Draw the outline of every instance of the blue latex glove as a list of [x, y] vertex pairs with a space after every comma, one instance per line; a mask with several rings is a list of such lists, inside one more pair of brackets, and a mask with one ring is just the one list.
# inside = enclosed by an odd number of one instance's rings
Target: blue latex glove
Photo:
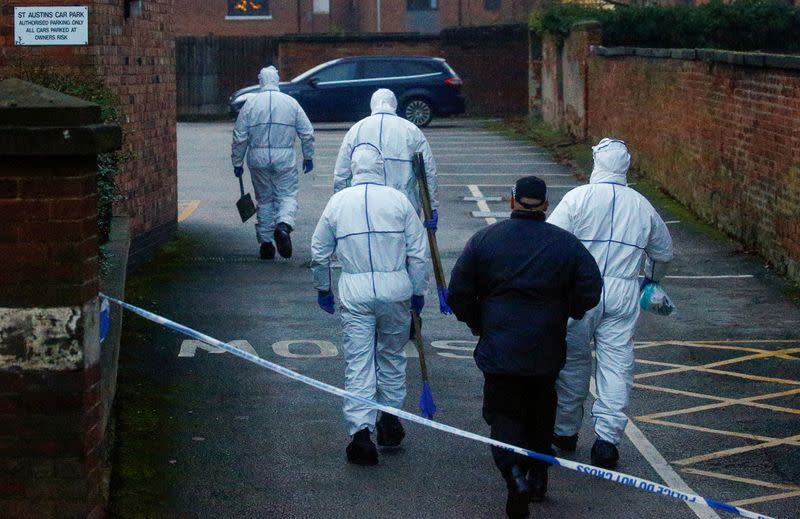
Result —
[[438, 227], [438, 210], [433, 210], [431, 215], [431, 219], [427, 220], [424, 220], [423, 225], [426, 228], [436, 231]]
[[239, 178], [242, 177], [242, 176], [244, 172], [244, 168], [241, 166], [237, 166], [239, 167], [234, 167], [234, 173], [235, 177]]
[[318, 304], [322, 310], [330, 314], [334, 314], [334, 297], [331, 291], [330, 290], [326, 291], [318, 291]]
[[644, 289], [647, 285], [656, 283], [655, 281], [647, 277], [644, 277], [640, 284], [640, 291]]
[[425, 304], [423, 295], [412, 295], [411, 300], [411, 309], [419, 315], [421, 312]]
[[304, 174], [310, 172], [314, 169], [313, 160], [309, 159], [305, 159], [303, 162], [303, 170]]

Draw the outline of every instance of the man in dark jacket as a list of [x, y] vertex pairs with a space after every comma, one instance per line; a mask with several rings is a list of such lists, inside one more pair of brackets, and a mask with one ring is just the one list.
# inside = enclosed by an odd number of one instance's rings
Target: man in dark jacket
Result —
[[[479, 339], [474, 356], [485, 377], [483, 415], [490, 427], [492, 438], [541, 453], [552, 454], [551, 441], [557, 402], [555, 382], [565, 361], [567, 320], [571, 317], [577, 319], [598, 304], [602, 288], [602, 279], [593, 257], [573, 235], [544, 221], [548, 205], [545, 182], [534, 176], [518, 179], [512, 193], [510, 220], [495, 224], [478, 232], [470, 239], [452, 271], [448, 302], [459, 320], [465, 322]], [[528, 517], [528, 501], [542, 501], [547, 487], [547, 464], [496, 448], [492, 448], [494, 460], [508, 484], [509, 495], [505, 510], [509, 517]]]

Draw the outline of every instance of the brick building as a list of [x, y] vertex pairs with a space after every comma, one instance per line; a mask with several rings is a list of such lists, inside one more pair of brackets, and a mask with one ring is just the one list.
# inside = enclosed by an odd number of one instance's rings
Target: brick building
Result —
[[[175, 105], [175, 63], [173, 25], [173, 0], [40, 0], [4, 1], [0, 10], [0, 78], [18, 76], [35, 67], [54, 73], [103, 80], [117, 95], [121, 104], [124, 147], [128, 157], [116, 182], [124, 199], [115, 206], [115, 212], [130, 215], [133, 239], [131, 251], [135, 261], [169, 238], [176, 228], [177, 212], [177, 183]], [[87, 5], [89, 9], [89, 45], [55, 46], [20, 46], [14, 44], [13, 14], [15, 6]]]
[[[4, 518], [105, 517], [109, 475], [107, 427], [113, 398], [117, 346], [100, 342], [97, 192], [98, 156], [124, 147], [125, 160], [116, 182], [124, 199], [115, 206], [116, 213], [130, 215], [134, 260], [172, 236], [177, 221], [176, 90], [172, 0], [3, 0], [0, 4], [0, 306], [0, 516]], [[120, 126], [104, 124], [100, 107], [12, 77], [38, 79], [39, 83], [61, 83], [93, 88], [99, 82], [119, 100]], [[67, 6], [76, 9], [16, 11], [15, 7], [50, 8]], [[119, 248], [117, 258], [124, 258], [126, 246]], [[24, 45], [26, 39], [43, 45]], [[73, 41], [66, 35], [78, 31]]]
[[359, 32], [410, 32], [437, 33], [446, 27], [494, 25], [525, 22], [531, 9], [541, 4], [543, 0], [283, 0], [175, 0], [176, 10], [180, 14], [176, 20], [176, 36], [207, 35], [230, 36], [252, 36], [259, 35], [274, 36], [286, 34]]

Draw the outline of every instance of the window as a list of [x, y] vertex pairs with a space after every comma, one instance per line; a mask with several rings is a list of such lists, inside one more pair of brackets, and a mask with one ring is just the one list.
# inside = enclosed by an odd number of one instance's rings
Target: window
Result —
[[484, 8], [487, 10], [499, 10], [501, 7], [501, 0], [484, 0]]
[[321, 83], [339, 81], [355, 80], [356, 70], [356, 62], [347, 62], [334, 65], [322, 70], [314, 75], [313, 77]]
[[362, 67], [362, 72], [361, 77], [365, 79], [385, 78], [403, 75], [398, 66], [398, 63], [385, 60], [368, 60], [363, 62]]
[[434, 10], [438, 9], [438, 0], [407, 0], [407, 11], [415, 11]]
[[441, 72], [433, 64], [413, 61], [401, 61], [399, 67], [402, 76], [413, 76], [437, 73]]
[[313, 0], [313, 14], [330, 14], [330, 0]]
[[228, 0], [228, 9], [226, 19], [271, 18], [268, 0]]

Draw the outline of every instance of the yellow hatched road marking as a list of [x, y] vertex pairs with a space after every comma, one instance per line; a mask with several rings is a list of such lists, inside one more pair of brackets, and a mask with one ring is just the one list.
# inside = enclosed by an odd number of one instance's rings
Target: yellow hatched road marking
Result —
[[800, 491], [794, 491], [783, 493], [770, 495], [730, 502], [733, 506], [744, 506], [748, 505], [773, 501], [795, 497], [800, 496]]
[[729, 398], [716, 397], [709, 395], [694, 394], [689, 396], [694, 396], [702, 398], [716, 399], [720, 402], [681, 409], [650, 414], [639, 417], [639, 419], [650, 418], [662, 418], [721, 408], [736, 405], [742, 405], [770, 410], [774, 411], [800, 415], [800, 409], [796, 409], [760, 403], [757, 401], [793, 395], [800, 393], [800, 388], [779, 392], [759, 395], [737, 399]]
[[[666, 370], [658, 372], [649, 372], [635, 375], [634, 379], [646, 378], [650, 376], [682, 372], [693, 371], [722, 375], [750, 380], [774, 383], [788, 385], [800, 385], [800, 381], [755, 375], [722, 370], [711, 369], [700, 366], [688, 367], [684, 370]], [[682, 366], [677, 364], [664, 363], [660, 363], [656, 361], [650, 361], [636, 360], [637, 363], [667, 366]]]
[[707, 433], [734, 437], [764, 442], [765, 441], [779, 440], [776, 438], [768, 437], [730, 431], [721, 430], [686, 424], [644, 417], [637, 417], [636, 420], [647, 423], [666, 426], [688, 430]]
[[690, 371], [705, 371], [714, 368], [754, 360], [772, 357], [800, 352], [800, 348], [789, 348], [787, 349], [777, 350], [773, 352], [763, 352], [710, 363], [698, 366], [684, 366], [660, 371], [652, 372], [636, 375], [636, 378], [646, 378]]
[[199, 206], [201, 202], [198, 200], [191, 200], [187, 202], [180, 204], [182, 206], [179, 213], [178, 218], [178, 222], [184, 221], [190, 217]]
[[682, 472], [726, 480], [744, 483], [756, 486], [760, 486], [768, 488], [800, 491], [800, 486], [796, 485], [774, 483], [736, 476], [692, 468], [683, 468]]
[[[756, 348], [752, 348], [740, 346], [734, 346], [723, 344], [718, 344], [714, 342], [696, 341], [688, 341], [681, 344], [687, 346], [708, 349], [716, 349], [736, 351], [749, 351], [755, 353], [776, 353], [776, 352], [768, 350]], [[761, 341], [758, 343], [787, 344], [796, 343], [799, 341], [794, 340], [790, 341]], [[800, 360], [799, 359], [788, 354], [777, 354], [776, 357], [786, 360]], [[728, 344], [739, 343], [747, 343], [750, 341], [729, 341]], [[726, 341], [719, 341], [724, 343]]]
[[797, 445], [797, 442], [800, 441], [800, 435], [796, 435], [790, 437], [768, 441], [757, 445], [752, 445], [721, 450], [707, 454], [695, 456], [674, 461], [676, 465], [689, 465], [706, 461], [727, 457], [732, 455], [764, 449], [782, 445]]

